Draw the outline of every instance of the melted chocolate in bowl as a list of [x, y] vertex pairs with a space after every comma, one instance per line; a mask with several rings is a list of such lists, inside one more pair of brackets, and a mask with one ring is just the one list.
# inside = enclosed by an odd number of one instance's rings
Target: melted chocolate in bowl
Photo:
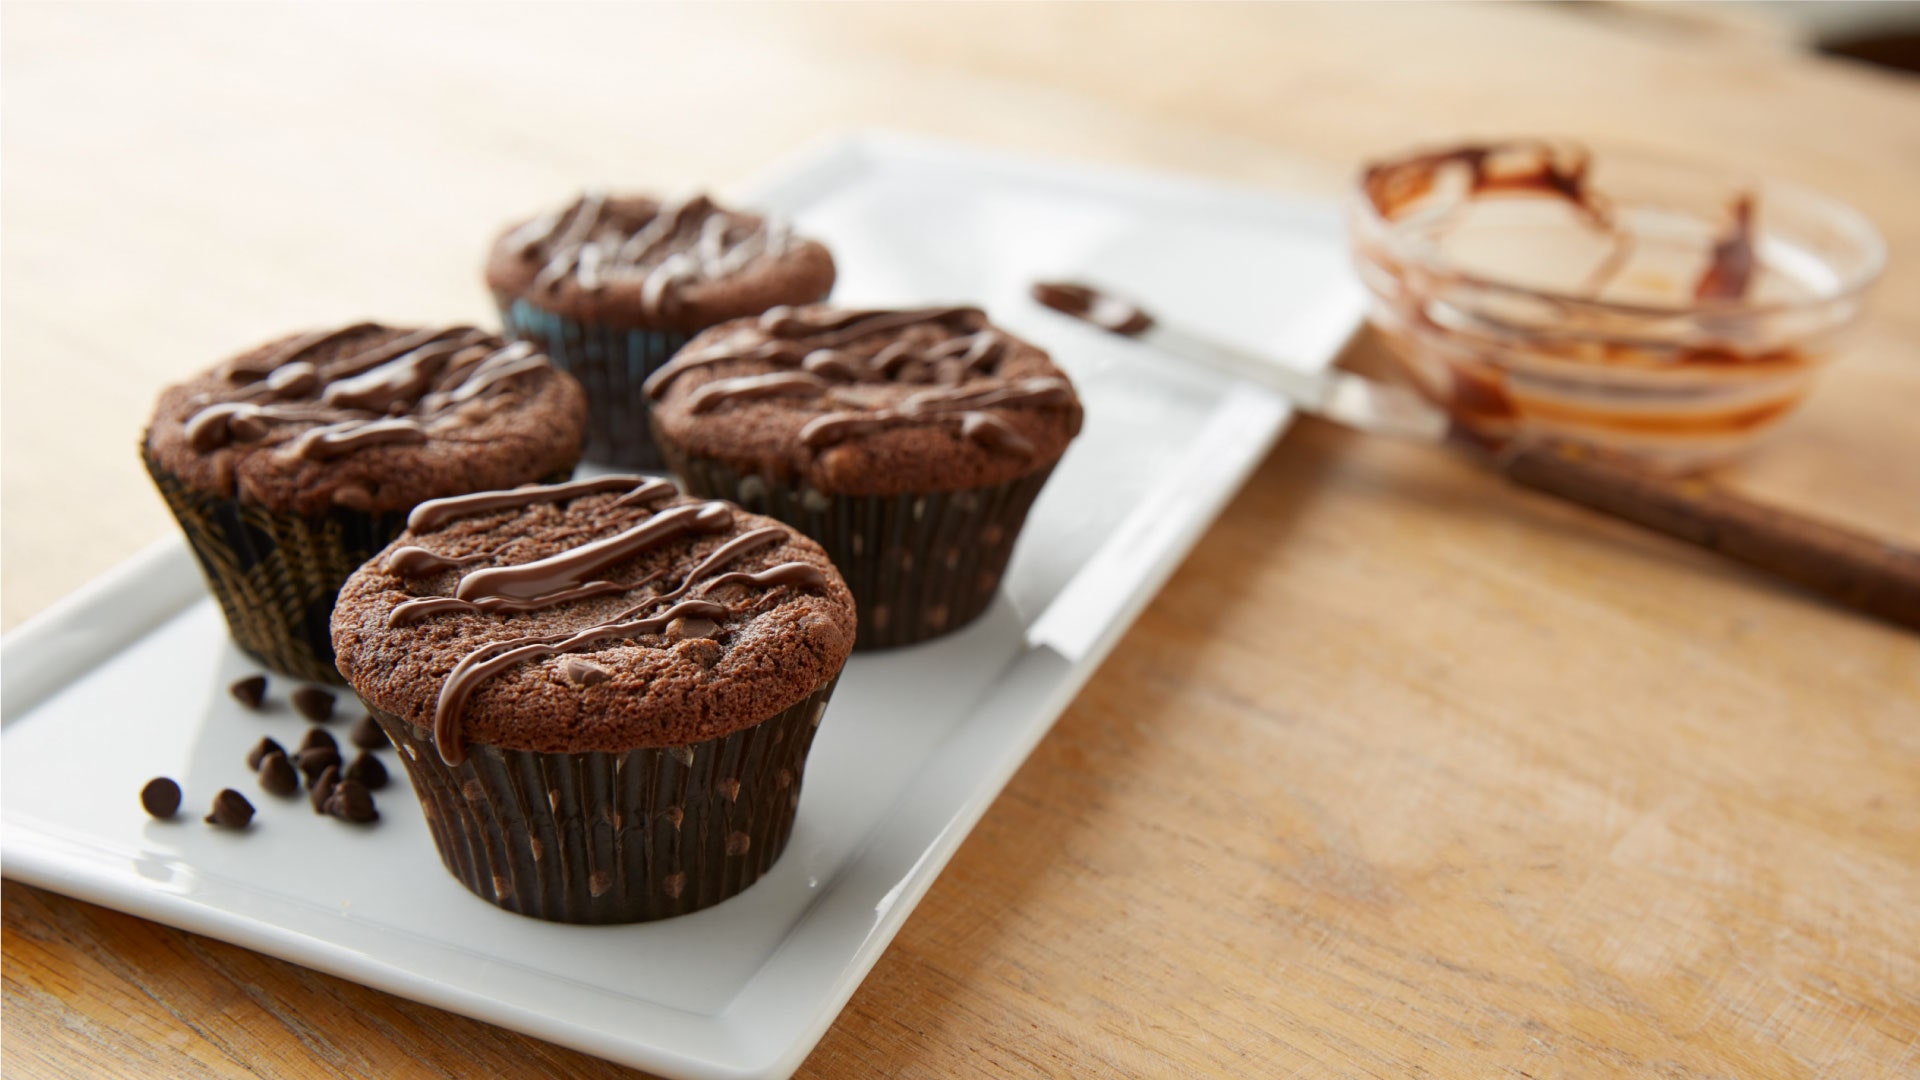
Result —
[[1518, 140], [1421, 152], [1373, 165], [1363, 173], [1349, 219], [1357, 267], [1373, 298], [1373, 323], [1389, 339], [1413, 383], [1492, 443], [1534, 436], [1571, 439], [1624, 450], [1677, 469], [1708, 465], [1737, 453], [1793, 411], [1857, 314], [1884, 260], [1884, 244], [1863, 215], [1814, 192], [1627, 152], [1593, 151], [1569, 142]]

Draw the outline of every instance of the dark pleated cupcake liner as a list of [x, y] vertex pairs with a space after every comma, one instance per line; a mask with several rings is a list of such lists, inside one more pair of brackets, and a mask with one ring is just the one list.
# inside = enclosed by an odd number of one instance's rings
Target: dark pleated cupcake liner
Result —
[[427, 731], [379, 709], [369, 710], [400, 750], [444, 864], [472, 893], [508, 911], [552, 921], [587, 924], [642, 922], [685, 914], [716, 904], [745, 890], [773, 867], [791, 836], [808, 751], [835, 684], [831, 682], [801, 702], [752, 727], [697, 744], [609, 753], [548, 754], [471, 744], [461, 766], [446, 766]]
[[273, 671], [315, 682], [344, 683], [334, 663], [330, 624], [333, 606], [340, 587], [354, 570], [389, 544], [406, 526], [404, 512], [371, 514], [341, 508], [316, 517], [279, 513], [235, 499], [194, 489], [165, 470], [142, 449], [146, 467], [185, 534], [239, 647]]
[[[277, 672], [310, 681], [342, 684], [331, 641], [331, 615], [340, 587], [356, 569], [386, 547], [407, 527], [405, 510], [372, 514], [339, 507], [317, 517], [275, 512], [238, 499], [196, 489], [163, 469], [143, 447], [142, 457], [148, 471], [187, 538], [237, 645], [261, 664]], [[544, 478], [540, 482], [560, 482], [572, 475], [570, 470]]]
[[915, 644], [957, 630], [981, 615], [992, 602], [1030, 508], [1052, 471], [1053, 465], [1005, 484], [961, 491], [883, 496], [828, 495], [806, 486], [738, 470], [718, 460], [687, 455], [670, 446], [662, 449], [688, 494], [734, 501], [749, 511], [768, 515], [795, 527], [822, 545], [850, 588], [857, 607], [856, 650], [870, 650]]
[[508, 336], [529, 340], [543, 349], [558, 367], [575, 377], [583, 385], [590, 410], [585, 455], [589, 460], [611, 465], [658, 470], [664, 465], [651, 435], [648, 403], [642, 387], [648, 375], [667, 362], [691, 337], [679, 332], [615, 328], [583, 323], [546, 311], [524, 300], [495, 296]]

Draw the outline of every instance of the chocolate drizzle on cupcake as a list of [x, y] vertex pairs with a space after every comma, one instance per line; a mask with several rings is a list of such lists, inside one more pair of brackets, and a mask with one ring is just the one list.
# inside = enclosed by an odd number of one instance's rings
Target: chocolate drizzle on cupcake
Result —
[[732, 319], [756, 316], [776, 305], [815, 303], [829, 295], [836, 273], [825, 246], [757, 213], [728, 209], [703, 196], [668, 202], [644, 195], [593, 193], [499, 234], [488, 254], [485, 277], [508, 334], [534, 342], [590, 389], [587, 458], [606, 464], [651, 469], [663, 468], [640, 383], [699, 332]]
[[[677, 542], [732, 532], [738, 527], [735, 508], [726, 502], [685, 502], [657, 509], [620, 531], [526, 562], [463, 570], [450, 595], [421, 596], [393, 606], [385, 622], [393, 630], [449, 613], [509, 615], [540, 611], [586, 600], [647, 590], [647, 596], [609, 616], [576, 628], [491, 642], [464, 653], [448, 674], [440, 690], [433, 720], [435, 744], [447, 765], [458, 765], [466, 758], [461, 715], [468, 699], [487, 680], [519, 664], [563, 656], [560, 677], [583, 690], [608, 678], [605, 670], [571, 656], [616, 641], [630, 642], [660, 634], [663, 648], [677, 641], [723, 636], [733, 615], [727, 606], [707, 598], [716, 589], [737, 585], [762, 590], [778, 587], [821, 589], [828, 577], [814, 563], [789, 561], [752, 571], [726, 569], [750, 554], [792, 539], [790, 529], [769, 525], [742, 532], [710, 551], [668, 588], [665, 571], [656, 570], [630, 582], [606, 580], [601, 573]], [[627, 488], [611, 506], [647, 506], [675, 495], [675, 488], [665, 481], [626, 476], [442, 500], [416, 509], [416, 531], [430, 533], [468, 515], [514, 510]], [[446, 556], [409, 544], [388, 554], [385, 571], [410, 580], [427, 579], [495, 556]]]
[[[678, 377], [690, 371], [730, 362], [753, 361], [791, 370], [714, 379], [697, 387], [686, 400], [686, 411], [695, 415], [720, 409], [730, 403], [776, 397], [815, 399], [828, 408], [800, 429], [799, 439], [815, 450], [861, 434], [899, 425], [953, 424], [969, 442], [1024, 459], [1036, 454], [1034, 444], [989, 408], [1077, 408], [1077, 399], [1065, 378], [1005, 379], [995, 372], [1012, 339], [987, 323], [984, 313], [973, 307], [935, 307], [905, 310], [782, 309], [771, 309], [756, 322], [703, 346], [687, 349], [646, 381], [647, 395], [658, 400]], [[866, 387], [870, 384], [932, 384], [897, 401], [884, 401]]]
[[542, 216], [510, 232], [502, 243], [518, 257], [541, 264], [529, 290], [535, 294], [550, 293], [568, 280], [590, 293], [624, 281], [640, 281], [642, 309], [656, 316], [676, 306], [681, 290], [692, 283], [719, 279], [738, 272], [758, 258], [781, 255], [793, 240], [785, 224], [722, 209], [705, 195], [658, 205], [654, 212], [636, 217], [610, 213], [609, 199], [602, 193], [588, 192], [560, 211]]
[[[505, 343], [471, 326], [398, 333], [371, 322], [297, 337], [265, 355], [227, 366], [224, 387], [202, 394], [201, 407], [185, 420], [185, 437], [191, 449], [204, 455], [237, 443], [259, 442], [277, 425], [311, 425], [285, 446], [287, 453], [313, 461], [328, 461], [371, 446], [426, 443], [434, 433], [463, 427], [462, 406], [529, 372], [549, 369], [547, 358], [528, 342]], [[361, 340], [366, 347], [340, 349], [342, 342]], [[332, 354], [323, 359], [311, 359], [324, 351]]]

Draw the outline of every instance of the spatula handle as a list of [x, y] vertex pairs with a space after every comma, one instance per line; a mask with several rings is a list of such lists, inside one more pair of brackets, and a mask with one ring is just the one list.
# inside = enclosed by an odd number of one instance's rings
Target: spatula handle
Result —
[[1664, 475], [1621, 456], [1563, 443], [1509, 448], [1499, 462], [1503, 473], [1519, 484], [1569, 500], [1718, 553], [1740, 563], [1823, 594], [1840, 603], [1912, 629], [1920, 630], [1920, 552], [1747, 499], [1702, 480]]

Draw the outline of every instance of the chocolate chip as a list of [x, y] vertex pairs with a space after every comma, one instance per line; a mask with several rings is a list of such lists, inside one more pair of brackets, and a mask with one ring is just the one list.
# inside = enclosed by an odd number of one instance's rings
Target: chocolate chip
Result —
[[309, 730], [303, 738], [298, 748], [300, 752], [317, 747], [323, 747], [330, 750], [338, 751], [338, 744], [332, 734], [318, 726]]
[[370, 752], [361, 752], [345, 769], [344, 778], [361, 782], [370, 790], [382, 790], [390, 779], [387, 770], [381, 761]]
[[236, 681], [229, 687], [232, 696], [250, 709], [259, 709], [265, 697], [268, 681], [266, 675], [254, 675]]
[[317, 779], [309, 778], [310, 802], [316, 814], [326, 813], [326, 803], [339, 783], [340, 771], [337, 765], [328, 767]]
[[366, 785], [355, 779], [344, 779], [334, 788], [326, 803], [326, 813], [338, 819], [355, 823], [370, 823], [378, 820], [379, 816], [372, 797]]
[[249, 770], [258, 771], [264, 758], [271, 753], [286, 754], [283, 746], [270, 737], [263, 737], [248, 753], [246, 759]]
[[166, 777], [156, 777], [148, 782], [143, 788], [141, 794], [141, 804], [149, 814], [158, 819], [169, 819], [177, 813], [181, 800], [181, 790], [176, 782]]
[[391, 741], [377, 722], [369, 715], [356, 722], [350, 733], [350, 741], [354, 746], [367, 750], [376, 750], [391, 746]]
[[211, 813], [205, 818], [206, 822], [217, 826], [241, 829], [248, 826], [254, 814], [254, 807], [242, 794], [230, 788], [221, 791], [214, 799]]
[[683, 616], [670, 621], [665, 628], [665, 635], [669, 641], [678, 642], [686, 640], [711, 638], [719, 626], [711, 620], [699, 617]]
[[317, 777], [329, 767], [338, 766], [341, 762], [341, 758], [337, 750], [322, 746], [314, 746], [299, 752], [295, 760], [300, 771], [311, 787]]
[[606, 669], [574, 657], [566, 657], [562, 662], [561, 668], [564, 676], [576, 686], [587, 687], [606, 681], [611, 675]]
[[276, 750], [263, 757], [257, 771], [260, 786], [271, 794], [284, 797], [295, 794], [299, 787], [299, 776], [284, 753]]
[[335, 697], [331, 692], [315, 687], [300, 687], [292, 693], [291, 700], [295, 709], [308, 719], [317, 723], [325, 722], [331, 718], [334, 709]]

